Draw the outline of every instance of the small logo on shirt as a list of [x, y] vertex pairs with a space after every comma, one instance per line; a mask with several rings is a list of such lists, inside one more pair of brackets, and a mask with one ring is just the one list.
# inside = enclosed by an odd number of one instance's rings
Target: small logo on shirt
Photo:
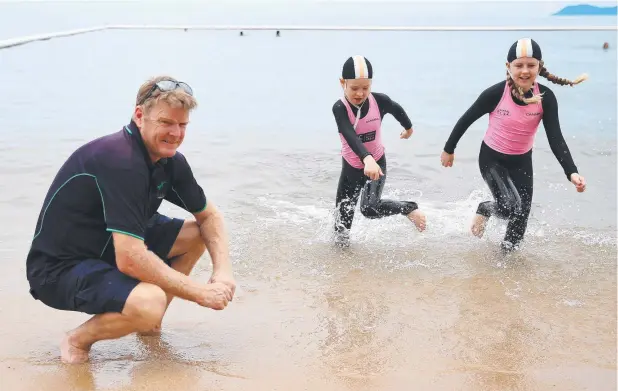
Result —
[[374, 118], [369, 119], [365, 122], [368, 123], [376, 121], [378, 121], [381, 119], [378, 117], [376, 117]]
[[510, 112], [508, 110], [504, 109], [499, 109], [496, 111], [497, 115], [506, 116], [510, 116]]
[[542, 114], [539, 112], [528, 113], [530, 112], [526, 113], [526, 116], [538, 116]]
[[158, 199], [164, 199], [167, 193], [168, 187], [167, 185], [168, 183], [167, 181], [163, 181], [157, 185], [156, 186], [156, 195]]
[[361, 134], [358, 136], [363, 143], [374, 141], [376, 137], [376, 131], [373, 131], [369, 132]]

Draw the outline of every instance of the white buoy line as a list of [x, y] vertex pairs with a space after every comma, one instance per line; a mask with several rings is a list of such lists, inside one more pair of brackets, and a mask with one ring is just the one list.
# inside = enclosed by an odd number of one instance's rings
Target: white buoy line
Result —
[[245, 31], [254, 30], [276, 30], [283, 31], [287, 30], [306, 31], [455, 31], [459, 32], [466, 31], [618, 31], [618, 26], [327, 26], [295, 25], [291, 26], [279, 25], [106, 25], [96, 27], [18, 37], [0, 41], [0, 49], [12, 47], [32, 42], [105, 30], [227, 30], [241, 30]]
[[110, 28], [107, 26], [96, 27], [83, 29], [79, 29], [60, 32], [39, 34], [35, 35], [26, 36], [13, 38], [6, 40], [0, 40], [0, 49], [7, 48], [24, 44], [36, 41], [41, 41], [59, 37], [62, 37], [87, 33], [90, 32], [104, 30]]

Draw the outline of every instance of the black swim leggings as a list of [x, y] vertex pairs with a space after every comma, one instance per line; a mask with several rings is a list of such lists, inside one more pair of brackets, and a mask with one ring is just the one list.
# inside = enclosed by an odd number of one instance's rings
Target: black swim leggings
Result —
[[398, 201], [381, 199], [383, 189], [386, 179], [387, 174], [386, 163], [386, 157], [384, 156], [376, 162], [381, 168], [384, 175], [377, 180], [370, 180], [364, 173], [364, 169], [358, 169], [353, 167], [342, 158], [342, 169], [338, 185], [336, 200], [337, 215], [335, 221], [335, 232], [342, 232], [351, 228], [358, 199], [361, 192], [363, 193], [362, 197], [360, 210], [364, 216], [371, 219], [375, 219], [398, 214], [406, 215], [419, 208], [415, 202], [407, 201]]
[[518, 245], [523, 239], [525, 233], [530, 212], [533, 193], [533, 182], [532, 149], [523, 155], [508, 155], [495, 151], [483, 142], [480, 149], [479, 158], [479, 165], [480, 171], [493, 196], [494, 201], [480, 202], [476, 213], [488, 217], [492, 216], [509, 220], [504, 241], [514, 246]]

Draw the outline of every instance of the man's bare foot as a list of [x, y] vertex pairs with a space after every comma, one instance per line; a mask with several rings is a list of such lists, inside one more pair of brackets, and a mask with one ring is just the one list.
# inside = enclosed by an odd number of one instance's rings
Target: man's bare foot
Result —
[[159, 336], [161, 333], [161, 326], [159, 325], [148, 331], [144, 332], [139, 332], [138, 334], [141, 336]]
[[87, 362], [89, 359], [89, 353], [90, 347], [86, 348], [82, 348], [78, 347], [73, 343], [71, 334], [67, 332], [67, 335], [63, 339], [60, 345], [61, 361], [68, 364], [78, 364]]
[[426, 227], [426, 217], [424, 213], [418, 209], [417, 209], [412, 212], [407, 215], [407, 216], [415, 225], [420, 232], [424, 231]]
[[486, 224], [489, 218], [479, 214], [476, 214], [471, 229], [473, 235], [479, 238], [483, 236], [485, 229]]

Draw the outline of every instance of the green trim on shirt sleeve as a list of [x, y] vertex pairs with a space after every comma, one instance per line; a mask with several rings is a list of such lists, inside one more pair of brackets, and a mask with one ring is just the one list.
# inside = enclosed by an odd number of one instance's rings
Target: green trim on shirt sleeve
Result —
[[145, 241], [145, 239], [137, 235], [124, 231], [113, 229], [109, 229], [108, 227], [107, 231], [110, 232], [115, 232], [123, 234], [139, 239], [143, 241]]
[[199, 213], [203, 211], [207, 208], [208, 203], [207, 199], [203, 208], [193, 213], [195, 213], [195, 214]]

